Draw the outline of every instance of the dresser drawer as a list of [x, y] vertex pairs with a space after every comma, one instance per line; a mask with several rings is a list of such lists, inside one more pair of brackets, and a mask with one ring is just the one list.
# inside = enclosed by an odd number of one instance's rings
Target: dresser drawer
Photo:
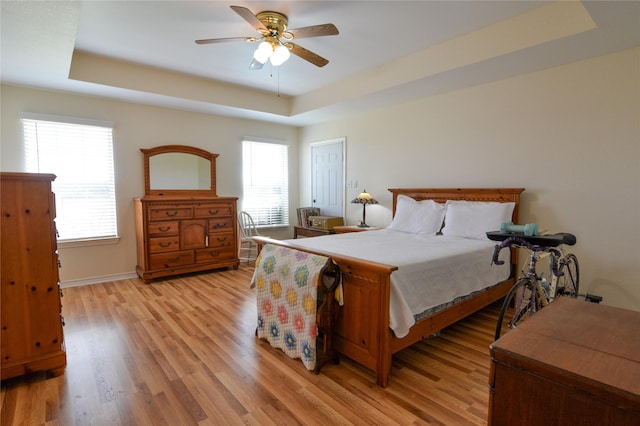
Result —
[[219, 233], [213, 234], [209, 237], [208, 242], [208, 246], [212, 248], [215, 247], [226, 247], [234, 245], [234, 234], [230, 232], [225, 233]]
[[151, 207], [153, 208], [149, 208], [149, 219], [154, 221], [156, 220], [179, 219], [186, 219], [192, 217], [193, 212], [191, 207], [161, 208], [155, 208]]
[[235, 258], [236, 254], [233, 247], [226, 248], [214, 248], [202, 249], [196, 250], [196, 263], [209, 263], [231, 259]]
[[234, 229], [235, 221], [231, 218], [227, 218], [225, 219], [210, 219], [208, 222], [208, 230], [209, 234], [212, 234], [222, 232], [230, 232]]
[[194, 263], [194, 253], [191, 249], [186, 251], [180, 251], [150, 255], [150, 264], [152, 270], [169, 268], [179, 266], [189, 265]]
[[176, 251], [180, 249], [180, 240], [178, 235], [174, 236], [166, 237], [161, 237], [149, 238], [149, 252], [153, 254], [158, 253]]
[[194, 207], [194, 217], [197, 218], [222, 217], [229, 217], [233, 215], [233, 209], [230, 204], [222, 203], [217, 204], [210, 204], [198, 206]]
[[155, 222], [149, 223], [148, 228], [148, 236], [164, 236], [179, 235], [179, 221], [165, 221], [163, 222]]

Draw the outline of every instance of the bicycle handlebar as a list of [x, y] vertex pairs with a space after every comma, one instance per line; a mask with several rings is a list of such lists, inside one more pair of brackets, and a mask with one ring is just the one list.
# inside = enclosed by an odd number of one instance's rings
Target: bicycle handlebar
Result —
[[506, 262], [505, 261], [499, 260], [498, 255], [499, 257], [499, 252], [501, 251], [502, 247], [499, 245], [495, 245], [492, 257], [492, 261], [491, 264], [500, 265], [502, 265]]
[[491, 240], [496, 241], [503, 241], [510, 238], [518, 238], [530, 244], [545, 247], [556, 247], [563, 244], [570, 245], [574, 245], [576, 242], [576, 238], [573, 234], [567, 233], [559, 233], [547, 235], [543, 235], [527, 236], [522, 234], [506, 233], [499, 231], [493, 231], [491, 232], [486, 232], [487, 237]]
[[[501, 265], [506, 262], [499, 260], [498, 256], [501, 250], [506, 247], [516, 247], [518, 248], [523, 247], [535, 252], [549, 252], [554, 256], [561, 257], [562, 255], [560, 251], [554, 248], [554, 247], [563, 243], [563, 241], [567, 241], [567, 244], [572, 245], [571, 242], [575, 245], [576, 238], [571, 234], [555, 234], [559, 238], [554, 238], [552, 242], [556, 242], [556, 244], [550, 245], [537, 245], [530, 242], [526, 239], [518, 236], [505, 236], [505, 238], [499, 238], [503, 241], [499, 244], [495, 245], [492, 258], [492, 264]], [[492, 239], [489, 233], [486, 234]]]

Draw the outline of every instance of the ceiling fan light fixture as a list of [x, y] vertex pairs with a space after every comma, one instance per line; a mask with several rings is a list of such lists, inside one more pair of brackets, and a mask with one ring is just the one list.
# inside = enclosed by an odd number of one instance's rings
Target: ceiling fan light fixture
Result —
[[263, 64], [272, 56], [274, 50], [272, 44], [266, 41], [262, 41], [254, 53], [253, 58], [256, 61]]
[[230, 5], [231, 9], [235, 12], [254, 28], [260, 35], [260, 37], [231, 37], [194, 40], [196, 44], [212, 44], [231, 41], [243, 40], [247, 42], [262, 41], [254, 52], [249, 69], [260, 69], [271, 58], [272, 66], [279, 66], [288, 60], [291, 54], [295, 55], [318, 67], [322, 67], [328, 64], [328, 60], [292, 42], [293, 39], [327, 36], [340, 34], [334, 24], [329, 23], [288, 30], [288, 17], [281, 13], [273, 11], [263, 11], [255, 14], [246, 7]]
[[290, 51], [287, 47], [283, 45], [276, 46], [276, 48], [270, 58], [270, 60], [273, 66], [278, 66], [282, 64], [289, 59], [290, 55]]
[[263, 63], [259, 62], [255, 59], [252, 59], [252, 61], [250, 64], [249, 69], [252, 70], [262, 69], [263, 67]]

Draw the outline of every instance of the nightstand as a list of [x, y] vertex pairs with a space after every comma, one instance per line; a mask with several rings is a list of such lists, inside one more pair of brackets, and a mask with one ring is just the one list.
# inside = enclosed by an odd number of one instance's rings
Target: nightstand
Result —
[[371, 231], [383, 229], [382, 227], [376, 227], [372, 226], [368, 227], [360, 227], [356, 225], [353, 225], [349, 226], [334, 226], [333, 229], [336, 233], [340, 234], [341, 233], [358, 232], [367, 231]]
[[298, 226], [294, 226], [294, 239], [298, 239], [298, 236], [311, 237], [333, 234], [336, 232], [332, 230], [327, 230], [315, 228], [304, 227]]

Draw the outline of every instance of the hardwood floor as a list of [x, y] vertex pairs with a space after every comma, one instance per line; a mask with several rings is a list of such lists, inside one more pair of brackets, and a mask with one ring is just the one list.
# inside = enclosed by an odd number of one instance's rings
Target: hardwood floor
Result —
[[319, 376], [307, 371], [300, 360], [294, 360], [254, 336], [256, 319], [255, 295], [249, 286], [253, 268], [243, 265], [240, 269], [186, 276], [146, 284], [136, 279], [65, 289], [62, 298], [68, 363], [64, 375], [47, 379], [43, 373], [3, 381], [1, 387], [1, 425], [45, 424], [56, 425], [106, 425], [341, 424], [372, 425], [443, 424], [447, 425], [486, 424], [488, 396], [489, 349], [499, 308], [493, 305], [394, 356], [390, 385], [384, 389], [376, 386], [374, 374], [342, 356], [339, 365], [325, 365]]

